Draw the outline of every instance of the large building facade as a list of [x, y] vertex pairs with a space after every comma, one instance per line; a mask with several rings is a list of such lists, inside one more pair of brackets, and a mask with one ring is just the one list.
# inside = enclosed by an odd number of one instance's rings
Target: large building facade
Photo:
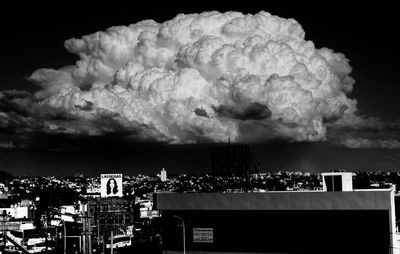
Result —
[[367, 190], [369, 191], [317, 192], [278, 192], [256, 193], [156, 193], [154, 202], [156, 209], [161, 210], [163, 219], [162, 232], [164, 251], [168, 253], [178, 253], [183, 251], [183, 235], [182, 220], [184, 221], [185, 235], [185, 248], [192, 253], [308, 253], [323, 254], [352, 253], [391, 254], [398, 253], [394, 198], [394, 190]]
[[99, 198], [89, 201], [87, 205], [87, 215], [91, 222], [91, 225], [95, 225], [99, 235], [108, 235], [112, 230], [116, 234], [120, 234], [121, 230], [125, 232], [128, 225], [133, 225], [134, 219], [134, 200], [116, 197], [109, 198]]

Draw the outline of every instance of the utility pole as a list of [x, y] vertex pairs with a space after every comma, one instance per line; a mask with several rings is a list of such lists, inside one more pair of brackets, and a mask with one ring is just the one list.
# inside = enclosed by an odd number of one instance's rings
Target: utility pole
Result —
[[8, 220], [8, 216], [6, 210], [3, 210], [2, 214], [3, 228], [3, 239], [4, 247], [5, 247], [7, 242], [6, 237], [6, 221]]
[[58, 245], [58, 237], [57, 226], [55, 226], [55, 237], [56, 235], [55, 240], [55, 249], [57, 249]]
[[88, 254], [92, 254], [92, 249], [91, 234], [91, 229], [90, 218], [88, 218]]
[[66, 224], [65, 223], [67, 222], [63, 221], [64, 236], [64, 254], [66, 254], [66, 244], [67, 240], [66, 231]]
[[106, 240], [109, 240], [106, 238], [106, 234], [104, 232], [103, 235], [103, 254], [107, 253], [106, 252], [105, 250], [106, 248]]
[[100, 244], [100, 231], [99, 218], [99, 214], [97, 217], [97, 242], [99, 246]]
[[83, 229], [82, 240], [83, 247], [82, 250], [83, 254], [86, 254], [86, 240], [87, 236], [86, 229], [87, 231], [86, 226], [86, 219], [85, 215], [83, 215], [82, 220], [82, 225]]
[[4, 248], [6, 246], [6, 242], [5, 231], [5, 223], [6, 225], [5, 220], [6, 210], [3, 210], [2, 218], [3, 226], [2, 231], [2, 235], [3, 239], [2, 239], [4, 244]]
[[111, 254], [113, 254], [113, 229], [111, 232]]

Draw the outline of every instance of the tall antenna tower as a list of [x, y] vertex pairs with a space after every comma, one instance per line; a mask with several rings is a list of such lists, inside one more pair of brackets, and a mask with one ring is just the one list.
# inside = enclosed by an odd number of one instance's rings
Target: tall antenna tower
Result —
[[237, 176], [247, 177], [251, 174], [258, 174], [259, 172], [258, 168], [252, 157], [250, 150], [250, 146], [246, 144], [231, 144], [229, 136], [227, 145], [222, 147], [216, 148], [212, 154], [212, 172], [214, 176], [228, 176], [232, 175]]

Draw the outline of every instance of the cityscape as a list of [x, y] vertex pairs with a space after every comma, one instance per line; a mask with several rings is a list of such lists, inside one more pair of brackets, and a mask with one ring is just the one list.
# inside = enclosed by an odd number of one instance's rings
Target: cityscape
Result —
[[398, 7], [388, 4], [313, 3], [302, 1], [229, 1], [170, 1], [59, 2], [34, 1], [22, 4], [18, 1], [9, 2], [0, 16], [2, 27], [2, 60], [0, 64], [0, 254], [340, 254], [400, 254], [400, 104], [398, 32]]
[[[161, 223], [162, 213], [153, 207], [153, 193], [249, 193], [323, 191], [322, 175], [300, 172], [269, 172], [257, 173], [246, 176], [215, 176], [208, 174], [197, 176], [188, 174], [168, 175], [167, 170], [163, 169], [153, 176], [138, 175], [134, 176], [122, 176], [122, 197], [101, 198], [101, 177], [86, 177], [82, 174], [66, 177], [33, 177], [15, 176], [1, 171], [0, 190], [0, 210], [2, 221], [1, 227], [3, 236], [2, 247], [4, 251], [19, 251], [25, 253], [49, 252], [57, 253], [116, 253], [140, 252], [147, 253], [162, 253]], [[400, 172], [360, 172], [351, 173], [354, 189], [391, 189], [400, 182]]]

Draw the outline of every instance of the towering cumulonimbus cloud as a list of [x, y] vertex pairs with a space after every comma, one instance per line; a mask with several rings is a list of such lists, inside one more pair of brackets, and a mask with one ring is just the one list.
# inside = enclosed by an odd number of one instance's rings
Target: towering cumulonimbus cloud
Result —
[[[187, 15], [181, 14], [163, 23], [147, 20], [128, 26], [113, 27], [78, 39], [70, 39], [65, 42], [66, 50], [79, 56], [77, 63], [58, 70], [40, 69], [34, 72], [29, 79], [43, 88], [33, 96], [37, 103], [66, 112], [76, 120], [95, 121], [106, 116], [133, 133], [138, 138], [174, 143], [217, 142], [227, 141], [228, 136], [234, 142], [261, 142], [277, 138], [292, 141], [310, 141], [325, 140], [326, 124], [353, 114], [356, 110], [356, 102], [345, 95], [352, 91], [354, 80], [349, 76], [351, 69], [345, 56], [326, 48], [316, 49], [313, 43], [305, 40], [305, 33], [299, 23], [292, 19], [285, 19], [263, 12], [254, 15], [231, 12], [222, 13], [214, 11]], [[112, 127], [104, 126], [101, 130], [112, 132]]]

